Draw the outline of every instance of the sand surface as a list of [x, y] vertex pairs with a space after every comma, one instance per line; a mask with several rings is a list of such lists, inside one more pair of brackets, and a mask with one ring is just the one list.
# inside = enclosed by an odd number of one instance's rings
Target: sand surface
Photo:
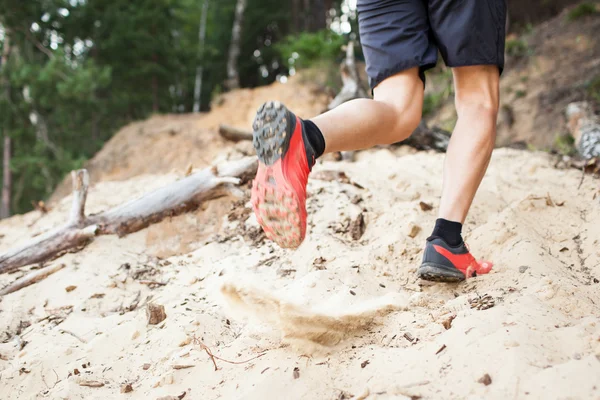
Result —
[[[198, 211], [168, 220], [123, 238], [102, 235], [81, 251], [53, 261], [67, 266], [41, 282], [2, 298], [0, 305], [0, 399], [156, 399], [166, 396], [173, 399], [600, 399], [600, 221], [598, 181], [588, 176], [580, 184], [581, 172], [554, 169], [550, 155], [497, 149], [465, 227], [466, 239], [475, 255], [495, 262], [493, 273], [453, 285], [421, 283], [415, 275], [424, 242], [435, 219], [440, 190], [443, 155], [398, 148], [359, 153], [357, 162], [322, 162], [315, 169], [309, 185], [309, 227], [306, 242], [296, 251], [282, 250], [263, 239], [246, 199], [227, 197], [209, 201]], [[175, 180], [181, 175], [142, 175], [123, 182], [101, 182], [90, 188], [87, 211], [97, 212]], [[47, 216], [34, 212], [0, 222], [0, 252], [67, 219], [70, 197], [66, 197]], [[146, 303], [164, 305], [167, 317], [161, 324], [148, 326]], [[8, 284], [30, 269], [0, 277], [0, 285]], [[355, 222], [361, 213], [365, 224], [364, 235]], [[471, 308], [470, 302], [488, 305], [488, 309]], [[435, 207], [424, 212], [420, 201]], [[343, 171], [348, 179], [340, 179], [336, 171]], [[132, 392], [120, 394], [129, 383]]]

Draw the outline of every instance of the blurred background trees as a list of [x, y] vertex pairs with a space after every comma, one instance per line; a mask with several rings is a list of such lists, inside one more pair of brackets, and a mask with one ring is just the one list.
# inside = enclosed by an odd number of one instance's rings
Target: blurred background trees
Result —
[[[145, 118], [154, 113], [183, 113], [209, 110], [211, 99], [217, 94], [231, 88], [265, 85], [294, 74], [297, 69], [324, 62], [336, 66], [343, 57], [341, 46], [350, 38], [357, 39], [356, 0], [21, 0], [0, 0], [0, 125], [3, 199], [0, 217], [30, 210], [32, 200], [44, 199], [68, 171], [79, 167], [101, 147], [119, 127], [131, 121]], [[540, 0], [525, 2], [513, 1], [516, 12], [511, 14], [511, 26], [519, 27], [560, 11], [568, 0]]]

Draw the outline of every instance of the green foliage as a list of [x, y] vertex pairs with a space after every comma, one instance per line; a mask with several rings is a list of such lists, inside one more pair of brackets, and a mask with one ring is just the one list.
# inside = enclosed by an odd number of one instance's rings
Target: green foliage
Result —
[[423, 109], [423, 116], [427, 116], [430, 115], [439, 109], [445, 99], [443, 92], [438, 93], [434, 93], [428, 94], [424, 96]]
[[[192, 110], [197, 66], [203, 66], [201, 110], [209, 110], [211, 99], [218, 99], [224, 87], [236, 0], [48, 0], [40, 1], [0, 0], [0, 31], [9, 34], [12, 47], [7, 64], [0, 66], [0, 138], [7, 134], [12, 138], [13, 154], [11, 165], [13, 180], [12, 211], [17, 213], [30, 210], [32, 201], [46, 198], [69, 171], [82, 165], [122, 126], [134, 120], [144, 119], [154, 113], [188, 112]], [[326, 62], [337, 71], [337, 64], [330, 61], [342, 56], [340, 49], [346, 38], [323, 29], [327, 14], [334, 20], [347, 22], [348, 16], [341, 16], [341, 1], [308, 0], [303, 2], [272, 0], [247, 0], [242, 27], [238, 68], [242, 88], [269, 84], [292, 69]], [[205, 1], [208, 5], [205, 46], [199, 45], [199, 26]], [[0, 55], [5, 45], [5, 35], [0, 34]], [[335, 15], [326, 13], [326, 5], [337, 9]], [[332, 72], [327, 79], [328, 84], [336, 85]], [[292, 4], [302, 8], [300, 13], [292, 13]], [[349, 22], [356, 29], [355, 18]]]
[[531, 51], [527, 43], [524, 39], [520, 38], [510, 39], [506, 41], [505, 48], [506, 53], [510, 56], [518, 58], [522, 58], [531, 54]]
[[595, 77], [586, 85], [587, 93], [596, 103], [600, 104], [600, 75], [598, 75]]
[[518, 89], [520, 90], [516, 90], [515, 94], [515, 98], [517, 99], [524, 98], [527, 94], [528, 93], [524, 90]]
[[567, 20], [572, 22], [586, 16], [594, 15], [598, 13], [598, 11], [595, 4], [590, 2], [584, 2], [573, 8], [567, 15]]
[[423, 109], [422, 113], [424, 117], [432, 114], [440, 108], [453, 93], [453, 81], [451, 68], [437, 67], [427, 72], [427, 87], [433, 89], [424, 95]]
[[342, 82], [340, 74], [340, 64], [325, 60], [321, 61], [317, 61], [312, 64], [310, 68], [303, 69], [299, 77], [299, 82], [303, 84], [316, 84], [322, 87], [325, 87], [333, 93], [338, 93], [342, 87]]
[[554, 150], [560, 154], [567, 155], [571, 156], [577, 153], [574, 143], [574, 138], [569, 134], [566, 134], [557, 136], [554, 142]]
[[338, 35], [330, 31], [321, 31], [313, 33], [302, 33], [296, 36], [289, 36], [275, 46], [281, 55], [288, 68], [305, 68], [313, 66], [318, 62], [327, 61], [333, 61], [341, 55], [341, 47], [346, 41], [342, 35]]

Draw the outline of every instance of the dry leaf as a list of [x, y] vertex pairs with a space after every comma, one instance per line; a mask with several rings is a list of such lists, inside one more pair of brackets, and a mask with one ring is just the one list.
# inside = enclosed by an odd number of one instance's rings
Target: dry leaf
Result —
[[422, 211], [429, 211], [433, 209], [433, 206], [429, 204], [422, 201], [419, 204], [420, 207]]
[[366, 229], [366, 226], [363, 213], [359, 213], [357, 217], [351, 222], [350, 229], [350, 233], [353, 240], [359, 240], [363, 235]]
[[472, 308], [474, 308], [478, 310], [486, 310], [493, 307], [495, 305], [495, 301], [490, 295], [486, 294], [482, 296], [478, 296], [474, 298], [469, 300], [470, 306]]
[[322, 270], [326, 269], [325, 264], [327, 261], [326, 259], [322, 257], [317, 257], [313, 262], [313, 266], [318, 270]]
[[78, 287], [74, 285], [70, 285], [65, 288], [66, 293], [67, 292], [70, 292], [76, 289]]

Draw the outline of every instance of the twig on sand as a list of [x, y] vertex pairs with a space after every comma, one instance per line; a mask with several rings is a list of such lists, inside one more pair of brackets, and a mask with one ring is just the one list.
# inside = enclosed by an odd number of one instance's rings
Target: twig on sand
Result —
[[70, 335], [77, 339], [81, 342], [85, 344], [87, 341], [76, 334], [70, 331], [64, 329], [60, 329], [61, 334], [62, 333], [65, 333]]
[[205, 351], [213, 363], [214, 367], [217, 372], [219, 369], [216, 363], [216, 359], [230, 364], [242, 364], [247, 363], [253, 360], [265, 356], [266, 352], [261, 353], [256, 356], [246, 360], [242, 361], [233, 361], [227, 360], [213, 354], [212, 350], [207, 346], [199, 339], [195, 335], [192, 339], [193, 343], [200, 346], [201, 349]]
[[102, 382], [93, 380], [81, 380], [78, 382], [79, 386], [93, 387], [94, 388], [102, 387], [105, 385]]
[[585, 176], [585, 166], [584, 166], [581, 168], [582, 172], [581, 178], [577, 189], [579, 190], [581, 187], [583, 183]]
[[168, 283], [149, 280], [139, 280], [138, 283], [152, 287], [153, 286], [164, 286]]
[[31, 285], [44, 279], [50, 275], [60, 270], [65, 267], [65, 264], [57, 264], [41, 268], [43, 269], [36, 270], [28, 274], [23, 277], [18, 279], [4, 288], [0, 290], [0, 296], [2, 296], [14, 292]]

